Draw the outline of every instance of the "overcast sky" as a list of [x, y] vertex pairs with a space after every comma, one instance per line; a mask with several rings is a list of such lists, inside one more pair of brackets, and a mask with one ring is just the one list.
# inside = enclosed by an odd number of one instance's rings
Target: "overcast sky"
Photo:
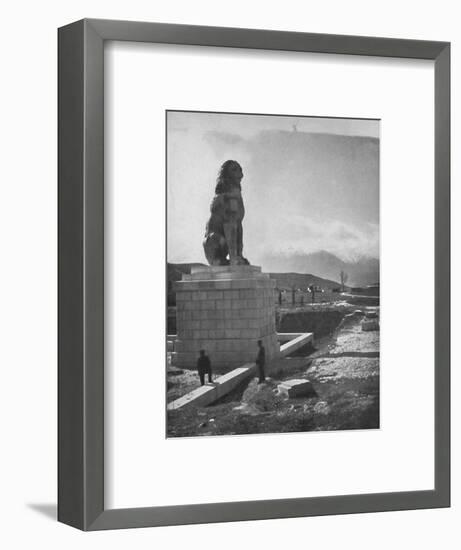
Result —
[[246, 212], [244, 223], [244, 255], [255, 265], [261, 265], [267, 255], [326, 250], [344, 259], [352, 259], [362, 255], [378, 257], [379, 245], [379, 121], [368, 120], [179, 112], [169, 112], [167, 118], [167, 184], [168, 262], [205, 262], [202, 243], [218, 171], [222, 163], [229, 159], [237, 160], [243, 167], [242, 191]]

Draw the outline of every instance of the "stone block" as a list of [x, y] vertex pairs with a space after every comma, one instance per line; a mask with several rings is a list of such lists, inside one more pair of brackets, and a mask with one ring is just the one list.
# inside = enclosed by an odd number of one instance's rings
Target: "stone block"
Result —
[[253, 286], [253, 281], [249, 280], [251, 281], [232, 280], [231, 284], [231, 288], [235, 290], [247, 288]]
[[231, 288], [231, 281], [224, 280], [222, 281], [216, 281], [215, 284], [215, 288], [221, 290], [227, 290]]
[[283, 382], [277, 386], [279, 394], [286, 395], [290, 398], [307, 397], [311, 397], [316, 395], [315, 391], [310, 381], [305, 379], [293, 379], [291, 380], [287, 380]]

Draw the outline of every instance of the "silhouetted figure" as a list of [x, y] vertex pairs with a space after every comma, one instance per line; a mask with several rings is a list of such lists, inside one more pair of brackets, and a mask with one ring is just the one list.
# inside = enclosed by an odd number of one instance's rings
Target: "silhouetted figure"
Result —
[[205, 383], [205, 375], [208, 374], [208, 382], [211, 383], [212, 381], [211, 374], [212, 376], [211, 363], [209, 357], [205, 354], [205, 350], [200, 350], [200, 355], [197, 361], [197, 367], [201, 385], [203, 386]]
[[265, 380], [265, 374], [264, 370], [265, 364], [265, 350], [260, 339], [257, 343], [259, 348], [256, 360], [256, 365], [258, 366], [259, 382], [260, 383], [264, 382]]

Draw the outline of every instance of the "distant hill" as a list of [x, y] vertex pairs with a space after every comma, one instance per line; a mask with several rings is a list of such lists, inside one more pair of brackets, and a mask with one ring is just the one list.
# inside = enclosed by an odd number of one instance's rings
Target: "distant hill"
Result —
[[183, 274], [191, 274], [191, 267], [204, 266], [204, 264], [200, 263], [181, 263], [179, 264], [167, 263], [167, 302], [169, 306], [174, 306], [176, 302], [175, 301], [175, 293], [173, 292], [172, 285], [173, 282], [181, 280]]
[[340, 288], [340, 283], [310, 274], [292, 273], [269, 273], [270, 277], [276, 280], [276, 285], [279, 290], [289, 290], [293, 288], [300, 289], [305, 289], [311, 285], [325, 289]]
[[348, 276], [347, 286], [364, 286], [372, 284], [379, 283], [380, 276], [379, 267], [379, 259], [365, 256], [353, 261], [343, 261], [335, 255], [329, 252], [323, 250], [311, 253], [294, 252], [292, 253], [273, 253], [264, 257], [263, 261], [263, 265], [269, 265], [272, 271], [277, 271], [284, 272], [288, 269], [298, 273], [315, 273], [317, 277], [333, 281], [339, 281], [340, 277], [340, 272], [344, 271]]
[[[338, 282], [319, 277], [311, 274], [295, 273], [269, 273], [269, 276], [276, 281], [277, 288], [281, 289], [306, 288], [311, 285], [315, 285], [324, 289], [338, 288], [340, 285]], [[190, 274], [192, 267], [204, 266], [206, 264], [198, 263], [187, 263], [173, 264], [167, 263], [168, 273], [168, 284], [169, 292], [171, 292], [171, 284], [175, 281], [181, 280], [183, 274]]]

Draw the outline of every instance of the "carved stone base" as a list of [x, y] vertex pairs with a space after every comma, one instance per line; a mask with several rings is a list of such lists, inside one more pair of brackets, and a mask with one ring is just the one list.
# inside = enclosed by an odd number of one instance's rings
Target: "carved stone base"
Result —
[[204, 349], [210, 358], [213, 372], [223, 373], [249, 362], [254, 362], [258, 352], [257, 341], [262, 340], [266, 353], [266, 362], [279, 355], [279, 344], [277, 339], [275, 323], [275, 281], [270, 279], [268, 275], [261, 272], [261, 268], [254, 266], [213, 266], [193, 268], [190, 275], [184, 275], [181, 281], [174, 283], [176, 294], [176, 312], [177, 337], [171, 363], [179, 367], [195, 368], [200, 349]]

